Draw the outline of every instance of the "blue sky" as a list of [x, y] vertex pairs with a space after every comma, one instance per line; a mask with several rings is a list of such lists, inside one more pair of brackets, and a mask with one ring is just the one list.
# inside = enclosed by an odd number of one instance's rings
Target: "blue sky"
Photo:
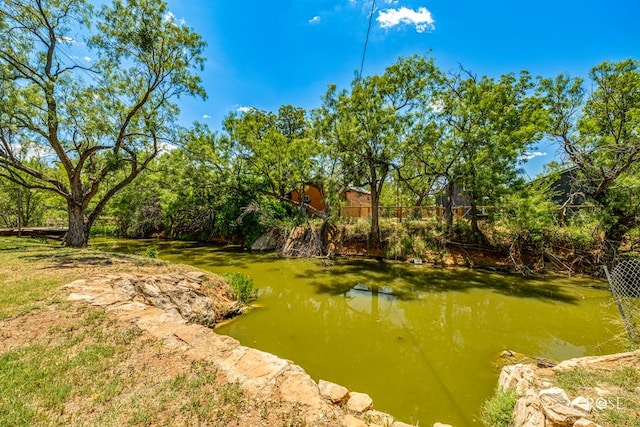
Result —
[[[562, 72], [585, 77], [590, 68], [605, 60], [616, 61], [631, 57], [640, 59], [640, 3], [635, 0], [584, 1], [570, 0], [508, 1], [394, 0], [377, 0], [363, 73], [367, 75], [381, 72], [400, 56], [431, 53], [442, 70], [452, 70], [461, 65], [478, 75], [497, 76], [526, 69], [533, 75], [554, 76]], [[208, 94], [207, 101], [180, 99], [181, 121], [185, 124], [200, 120], [218, 131], [223, 118], [232, 111], [248, 107], [275, 111], [284, 103], [311, 109], [318, 106], [328, 84], [335, 83], [340, 88], [348, 87], [360, 65], [372, 2], [368, 0], [291, 0], [275, 2], [248, 0], [168, 0], [169, 9], [177, 21], [183, 21], [202, 35], [208, 44], [205, 54], [208, 59], [202, 78]], [[554, 145], [541, 144], [536, 151], [540, 153], [525, 166], [530, 175], [538, 173], [542, 165], [556, 157]]]

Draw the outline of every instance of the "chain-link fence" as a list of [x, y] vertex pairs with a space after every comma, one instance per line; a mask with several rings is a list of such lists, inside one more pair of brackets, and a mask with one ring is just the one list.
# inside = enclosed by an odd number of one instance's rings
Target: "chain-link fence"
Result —
[[633, 341], [640, 342], [640, 259], [634, 259], [621, 261], [610, 272], [605, 266], [605, 272], [611, 287], [612, 292], [629, 336]]

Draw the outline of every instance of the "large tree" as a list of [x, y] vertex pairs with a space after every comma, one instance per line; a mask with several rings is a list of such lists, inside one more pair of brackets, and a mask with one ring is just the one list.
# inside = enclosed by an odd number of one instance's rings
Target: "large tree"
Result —
[[[496, 198], [496, 194], [516, 178], [518, 163], [525, 150], [542, 137], [541, 112], [538, 100], [531, 92], [533, 85], [528, 74], [524, 71], [517, 77], [513, 74], [506, 74], [497, 79], [484, 76], [479, 78], [462, 68], [460, 71], [449, 75], [438, 95], [440, 115], [445, 124], [444, 141], [452, 148], [445, 151], [451, 155], [444, 157], [445, 165], [450, 166], [448, 180], [449, 189], [454, 184], [464, 191], [470, 207], [472, 238], [479, 242], [484, 239], [478, 225], [478, 206]], [[454, 159], [451, 154], [459, 158]]]
[[323, 106], [316, 111], [317, 123], [321, 130], [320, 135], [321, 141], [333, 148], [326, 150], [337, 158], [345, 184], [359, 184], [367, 186], [370, 190], [372, 203], [370, 238], [374, 245], [379, 243], [380, 239], [378, 208], [382, 191], [390, 172], [399, 161], [403, 150], [406, 145], [406, 136], [424, 102], [431, 76], [436, 68], [432, 60], [424, 57], [415, 56], [407, 58], [401, 58], [394, 64], [388, 67], [383, 74], [364, 78], [358, 77], [352, 82], [350, 91], [344, 90], [340, 91], [332, 84], [324, 98]]
[[[243, 113], [233, 113], [226, 117], [224, 123], [228, 145], [237, 164], [244, 172], [244, 181], [251, 180], [256, 189], [265, 195], [284, 201], [288, 192], [296, 188], [301, 194], [305, 183], [313, 179], [315, 174], [318, 151], [317, 143], [310, 135], [306, 111], [302, 108], [285, 105], [280, 107], [277, 113], [255, 109], [251, 109]], [[321, 211], [316, 213], [322, 215]]]
[[[87, 245], [90, 228], [109, 200], [144, 170], [165, 145], [176, 142], [175, 121], [178, 110], [173, 100], [180, 95], [205, 96], [199, 77], [193, 72], [202, 67], [204, 42], [192, 29], [175, 21], [164, 2], [155, 0], [116, 0], [97, 11], [85, 0], [2, 0], [0, 12], [0, 175], [27, 188], [52, 191], [66, 199], [69, 227], [65, 242], [68, 246], [81, 247]], [[33, 168], [15, 153], [26, 149], [34, 156], [40, 153], [54, 169]], [[73, 52], [81, 46], [86, 47], [94, 59], [90, 61], [78, 60]]]
[[601, 209], [603, 229], [606, 243], [605, 262], [610, 263], [614, 261], [624, 235], [631, 229], [640, 225], [640, 113], [640, 62], [629, 59], [617, 63], [604, 62], [592, 69], [589, 75], [590, 81], [585, 85], [583, 79], [560, 75], [554, 79], [543, 79], [540, 83], [540, 91], [544, 97], [549, 119], [548, 133], [558, 141], [570, 161], [577, 169], [580, 185], [576, 186], [591, 201], [596, 203]]

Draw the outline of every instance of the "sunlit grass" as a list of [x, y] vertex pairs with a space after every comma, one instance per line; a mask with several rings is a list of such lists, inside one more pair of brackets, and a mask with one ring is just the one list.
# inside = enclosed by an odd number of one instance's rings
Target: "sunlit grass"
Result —
[[193, 267], [167, 263], [146, 257], [128, 256], [89, 249], [70, 249], [34, 239], [0, 238], [0, 426], [98, 425], [103, 426], [142, 425], [236, 425], [243, 419], [250, 419], [249, 424], [256, 424], [255, 419], [264, 420], [264, 425], [272, 425], [279, 419], [287, 420], [296, 418], [296, 413], [277, 399], [259, 402], [249, 398], [238, 383], [227, 383], [211, 362], [190, 359], [169, 349], [131, 324], [119, 322], [101, 309], [67, 301], [67, 295], [61, 286], [71, 281], [119, 271], [153, 274], [192, 271]]
[[[640, 372], [632, 367], [625, 366], [611, 369], [600, 369], [580, 367], [556, 373], [559, 386], [574, 396], [582, 395], [592, 399], [594, 403], [594, 421], [602, 425], [613, 425], [621, 427], [640, 427], [640, 401], [637, 394], [640, 389]], [[607, 397], [602, 397], [595, 393], [596, 387], [611, 390]]]

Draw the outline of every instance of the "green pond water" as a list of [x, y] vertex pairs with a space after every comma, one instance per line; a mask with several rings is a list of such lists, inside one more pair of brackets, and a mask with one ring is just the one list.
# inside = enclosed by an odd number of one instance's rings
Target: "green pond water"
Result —
[[618, 315], [605, 282], [581, 278], [547, 277], [535, 280], [463, 269], [444, 269], [370, 260], [337, 259], [332, 267], [323, 267], [320, 260], [280, 259], [271, 254], [258, 254], [194, 243], [95, 239], [92, 246], [130, 253], [143, 253], [148, 246], [156, 245], [160, 259], [189, 264], [217, 273], [238, 272], [251, 276], [261, 293], [255, 307], [246, 314], [216, 329], [220, 333], [235, 337], [243, 344], [295, 361], [316, 380], [322, 379], [342, 384], [351, 390], [365, 392], [373, 398], [375, 409], [390, 413], [402, 421], [428, 426], [437, 421], [460, 427], [481, 425], [479, 419], [480, 407], [497, 386], [499, 354], [506, 349], [533, 356], [555, 360], [621, 351], [620, 345], [611, 338], [622, 331], [615, 321]]

